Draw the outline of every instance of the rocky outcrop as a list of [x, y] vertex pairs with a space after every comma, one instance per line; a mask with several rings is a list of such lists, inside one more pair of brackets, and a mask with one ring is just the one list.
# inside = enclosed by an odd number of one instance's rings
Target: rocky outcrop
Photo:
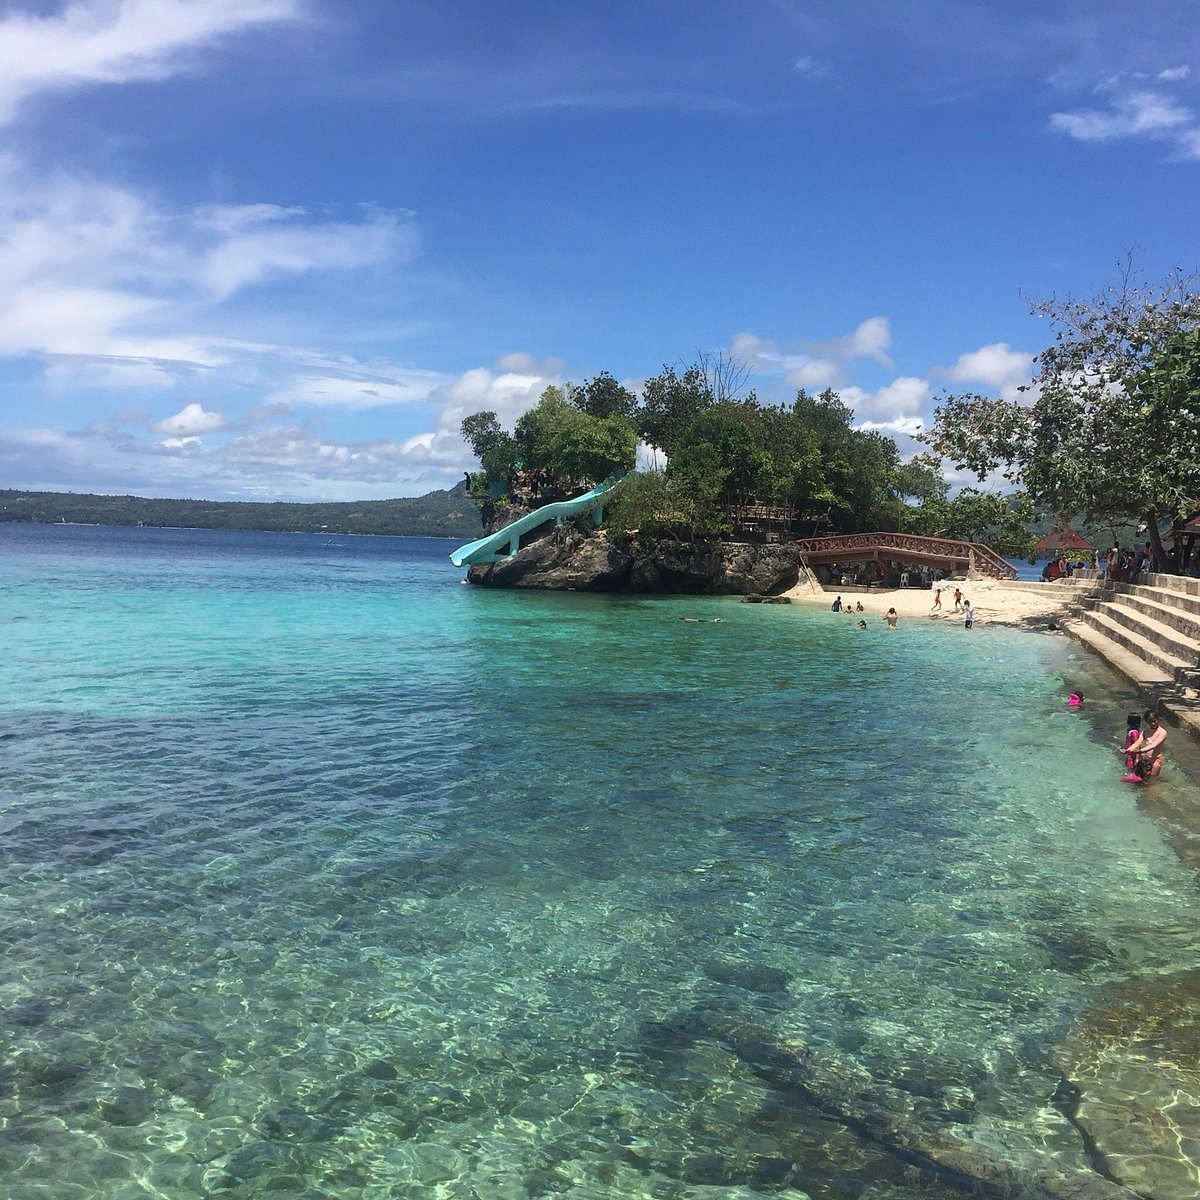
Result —
[[516, 555], [495, 564], [470, 567], [469, 581], [485, 586], [614, 592], [728, 595], [779, 593], [793, 586], [799, 578], [799, 554], [791, 543], [773, 544], [726, 543], [716, 539], [650, 539], [635, 535], [618, 543], [609, 539], [604, 531], [574, 525], [550, 526], [538, 537], [522, 547]]

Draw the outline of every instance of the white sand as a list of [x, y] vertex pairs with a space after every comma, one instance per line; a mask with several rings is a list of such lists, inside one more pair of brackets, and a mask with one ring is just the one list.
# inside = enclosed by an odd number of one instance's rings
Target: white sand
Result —
[[1070, 583], [1011, 583], [989, 579], [943, 584], [941, 610], [932, 610], [936, 589], [891, 589], [873, 588], [866, 591], [849, 589], [843, 591], [814, 589], [804, 581], [785, 594], [794, 602], [829, 608], [837, 594], [852, 608], [860, 601], [866, 610], [859, 616], [870, 624], [881, 620], [889, 607], [894, 607], [901, 622], [913, 619], [962, 622], [963, 614], [954, 610], [954, 590], [957, 585], [973, 604], [975, 624], [1022, 625], [1060, 616], [1076, 595]]

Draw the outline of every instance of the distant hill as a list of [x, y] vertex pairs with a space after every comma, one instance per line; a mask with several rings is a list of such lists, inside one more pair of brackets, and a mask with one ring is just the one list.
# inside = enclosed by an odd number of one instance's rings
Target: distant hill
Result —
[[433, 491], [421, 497], [335, 503], [229, 502], [10, 490], [0, 490], [0, 522], [76, 523], [122, 526], [138, 525], [229, 530], [334, 533], [458, 538], [465, 541], [479, 537], [483, 529], [479, 511], [461, 483], [452, 490]]

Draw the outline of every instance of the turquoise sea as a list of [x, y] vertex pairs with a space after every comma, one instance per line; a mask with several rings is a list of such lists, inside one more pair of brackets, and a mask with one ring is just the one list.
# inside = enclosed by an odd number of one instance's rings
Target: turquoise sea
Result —
[[[1055, 1050], [1077, 1018], [1112, 986], [1192, 966], [1200, 949], [1200, 889], [1135, 791], [1118, 783], [1116, 746], [1128, 701], [1112, 678], [1063, 637], [911, 620], [892, 633], [817, 609], [739, 605], [735, 600], [515, 594], [463, 586], [442, 541], [0, 524], [0, 1055], [0, 1191], [8, 1200], [220, 1196], [738, 1200], [761, 1196], [894, 1200], [962, 1194], [893, 1151], [897, 1128], [957, 1139], [1014, 1172], [1092, 1170], [1080, 1133], [1056, 1105]], [[1191, 786], [1177, 757], [1164, 772], [1163, 794]], [[1082, 716], [1063, 703], [1078, 685], [1089, 694]]]

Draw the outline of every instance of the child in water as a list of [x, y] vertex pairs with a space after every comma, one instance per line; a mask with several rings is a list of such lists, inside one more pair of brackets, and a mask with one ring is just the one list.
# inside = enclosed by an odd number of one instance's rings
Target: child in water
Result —
[[1141, 717], [1135, 712], [1127, 714], [1127, 731], [1122, 746], [1122, 750], [1125, 755], [1125, 766], [1128, 772], [1132, 772], [1136, 764], [1136, 756], [1128, 753], [1129, 749], [1141, 737]]
[[1084, 703], [1084, 697], [1081, 691], [1072, 691], [1069, 695], [1067, 702], [1068, 707], [1077, 708], [1082, 707]]

